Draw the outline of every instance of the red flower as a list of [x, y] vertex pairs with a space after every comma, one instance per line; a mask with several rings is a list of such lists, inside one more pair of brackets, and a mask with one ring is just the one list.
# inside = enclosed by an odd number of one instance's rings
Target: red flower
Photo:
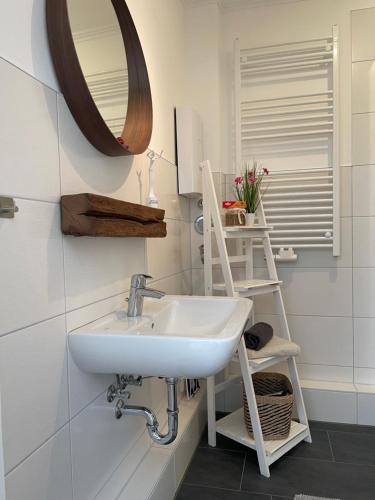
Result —
[[254, 175], [253, 171], [250, 171], [248, 174], [248, 179], [250, 183], [254, 184], [256, 181], [257, 180], [255, 176]]
[[269, 175], [269, 170], [265, 167], [263, 167], [263, 172], [265, 175]]
[[243, 178], [241, 177], [236, 177], [234, 180], [235, 184], [237, 185], [242, 184], [243, 180]]

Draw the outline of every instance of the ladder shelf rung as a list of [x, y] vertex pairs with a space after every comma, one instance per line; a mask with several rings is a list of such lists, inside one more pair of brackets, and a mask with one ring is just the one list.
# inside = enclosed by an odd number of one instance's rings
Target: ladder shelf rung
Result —
[[[262, 293], [268, 293], [268, 291], [273, 292], [277, 286], [281, 285], [283, 281], [277, 280], [254, 279], [252, 280], [242, 280], [234, 281], [234, 291], [241, 293], [246, 293], [254, 291], [262, 291]], [[213, 285], [213, 289], [217, 291], [225, 291], [226, 289], [225, 283], [217, 283]]]
[[[229, 256], [228, 258], [230, 263], [240, 263], [247, 262], [248, 260], [248, 256], [244, 255], [239, 255], [241, 256]], [[221, 261], [220, 257], [213, 257], [211, 261], [213, 265], [221, 265]]]
[[[262, 371], [274, 365], [284, 361], [288, 359], [288, 356], [273, 356], [271, 357], [255, 359], [249, 359], [249, 369], [252, 374]], [[234, 362], [239, 362], [238, 353], [236, 353], [231, 360]]]

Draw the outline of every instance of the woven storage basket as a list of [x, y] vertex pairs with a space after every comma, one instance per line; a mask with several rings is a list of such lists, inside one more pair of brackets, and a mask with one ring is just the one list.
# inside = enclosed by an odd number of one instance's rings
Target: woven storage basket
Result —
[[[264, 441], [284, 439], [288, 436], [290, 432], [292, 412], [294, 398], [293, 391], [290, 381], [285, 375], [277, 373], [259, 372], [252, 376], [263, 437]], [[244, 417], [246, 426], [250, 436], [253, 438], [253, 430], [245, 391], [243, 386]], [[287, 391], [286, 396], [276, 396], [271, 394]]]
[[232, 226], [245, 225], [245, 216], [242, 212], [240, 215], [240, 220], [237, 213], [227, 212], [223, 215], [225, 215], [225, 221], [224, 225], [227, 226]]

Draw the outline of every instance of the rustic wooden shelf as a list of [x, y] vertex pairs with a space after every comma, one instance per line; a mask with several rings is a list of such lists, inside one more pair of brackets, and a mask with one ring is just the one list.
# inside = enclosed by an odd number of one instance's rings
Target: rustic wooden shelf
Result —
[[166, 225], [164, 220], [165, 210], [152, 208], [145, 206], [90, 193], [61, 196], [61, 225], [63, 234], [75, 236], [127, 237], [163, 237], [167, 236]]

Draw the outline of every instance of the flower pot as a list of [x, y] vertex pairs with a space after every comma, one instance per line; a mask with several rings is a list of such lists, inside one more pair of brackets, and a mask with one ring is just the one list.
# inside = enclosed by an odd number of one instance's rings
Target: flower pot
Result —
[[255, 222], [255, 213], [246, 213], [245, 216], [245, 222], [246, 226], [253, 226]]

